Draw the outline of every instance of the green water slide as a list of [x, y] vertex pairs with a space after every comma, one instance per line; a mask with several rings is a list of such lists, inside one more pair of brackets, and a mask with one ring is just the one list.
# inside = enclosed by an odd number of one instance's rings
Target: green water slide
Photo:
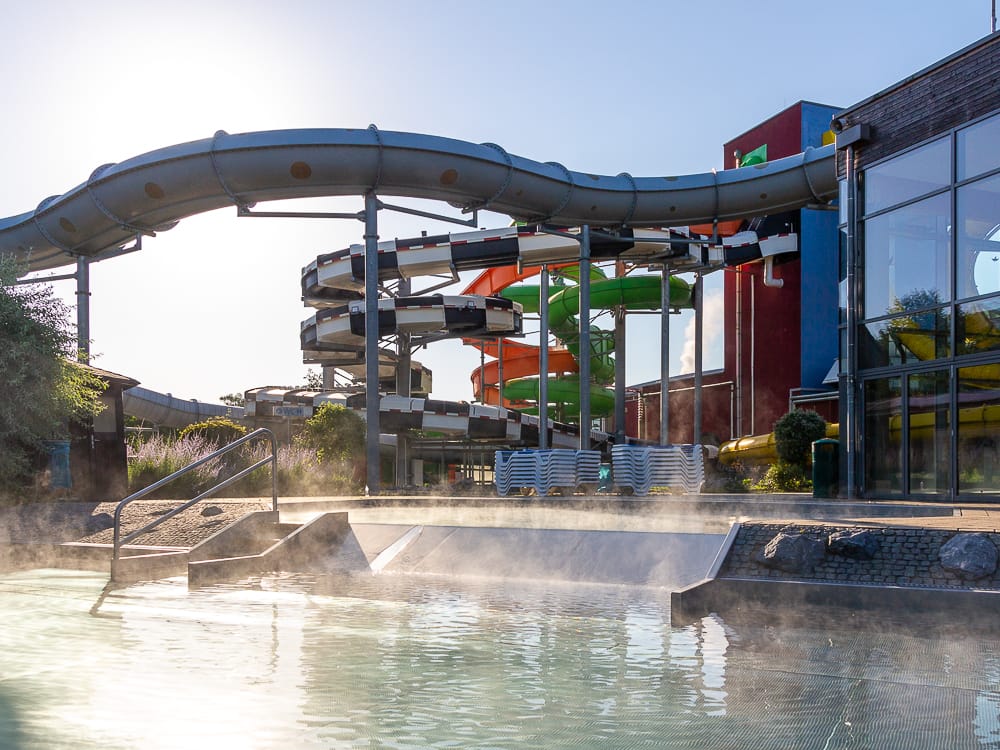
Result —
[[[661, 275], [626, 276], [609, 279], [597, 268], [592, 268], [590, 298], [591, 309], [611, 309], [622, 305], [628, 310], [659, 310], [662, 306]], [[594, 415], [607, 415], [614, 409], [614, 391], [601, 387], [613, 381], [615, 368], [613, 359], [614, 333], [591, 325], [590, 344], [590, 362], [593, 384], [591, 390], [591, 410]], [[557, 286], [549, 298], [549, 328], [566, 346], [575, 358], [579, 359], [579, 285]], [[579, 376], [564, 376], [549, 380], [549, 402], [579, 405]], [[522, 304], [525, 312], [538, 312], [540, 289], [537, 285], [517, 285], [504, 290], [502, 296]], [[538, 401], [538, 381], [534, 378], [521, 378], [504, 384], [504, 397], [516, 400]], [[691, 307], [691, 286], [680, 278], [670, 277], [670, 308]], [[561, 270], [561, 275], [575, 280], [577, 271], [573, 267]]]

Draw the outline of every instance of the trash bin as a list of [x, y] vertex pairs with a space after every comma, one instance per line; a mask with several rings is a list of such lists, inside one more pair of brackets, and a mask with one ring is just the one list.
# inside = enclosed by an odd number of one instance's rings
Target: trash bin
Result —
[[839, 441], [831, 438], [825, 438], [812, 442], [812, 466], [813, 498], [834, 498], [838, 496], [839, 474]]
[[52, 440], [45, 443], [49, 456], [49, 489], [68, 489], [72, 487], [70, 467], [70, 440]]

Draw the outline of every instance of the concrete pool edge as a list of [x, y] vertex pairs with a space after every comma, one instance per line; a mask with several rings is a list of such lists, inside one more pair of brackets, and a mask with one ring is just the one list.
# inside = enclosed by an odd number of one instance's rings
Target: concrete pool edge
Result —
[[860, 615], [898, 615], [908, 613], [925, 618], [930, 616], [945, 617], [966, 627], [995, 631], [1000, 627], [1000, 592], [986, 590], [927, 588], [854, 584], [835, 584], [799, 581], [773, 581], [758, 579], [718, 578], [699, 582], [671, 593], [671, 625], [683, 626], [714, 614], [727, 616], [747, 612], [776, 624], [789, 621], [789, 613], [798, 610], [847, 610]]

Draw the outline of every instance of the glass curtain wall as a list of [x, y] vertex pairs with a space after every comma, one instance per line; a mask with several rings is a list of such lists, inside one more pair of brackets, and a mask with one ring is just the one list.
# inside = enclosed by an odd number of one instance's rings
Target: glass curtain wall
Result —
[[987, 496], [1000, 499], [1000, 178], [1000, 113], [871, 166], [860, 175], [861, 215], [858, 224], [863, 263], [856, 359], [863, 403], [863, 490], [867, 496]]

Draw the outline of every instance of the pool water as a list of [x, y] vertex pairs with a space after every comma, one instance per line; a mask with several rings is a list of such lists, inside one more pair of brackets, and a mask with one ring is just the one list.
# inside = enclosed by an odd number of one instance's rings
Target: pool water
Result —
[[102, 594], [106, 573], [33, 569], [0, 574], [0, 748], [545, 748], [901, 748], [1000, 748], [1000, 640], [880, 625], [761, 625], [710, 616], [685, 627], [669, 626], [669, 593], [659, 589], [389, 575], [365, 579], [274, 577], [189, 592], [183, 579], [138, 584]]

